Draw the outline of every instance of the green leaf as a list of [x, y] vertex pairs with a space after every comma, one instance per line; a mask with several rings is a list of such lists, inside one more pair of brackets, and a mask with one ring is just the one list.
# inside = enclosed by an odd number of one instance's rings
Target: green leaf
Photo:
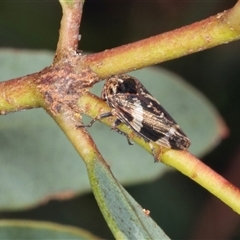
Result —
[[[6, 116], [0, 116], [0, 193], [0, 209], [8, 210], [28, 207], [53, 198], [69, 198], [77, 194], [85, 193], [90, 190], [86, 168], [83, 162], [79, 158], [74, 149], [54, 121], [41, 109], [34, 109], [10, 114]], [[212, 149], [220, 137], [218, 125], [219, 116], [209, 102], [197, 91], [174, 75], [163, 69], [147, 68], [133, 73], [163, 105], [189, 136], [192, 142], [190, 151], [195, 154], [201, 154]], [[151, 181], [170, 169], [162, 164], [153, 164], [153, 157], [137, 145], [129, 146], [125, 137], [113, 131], [101, 123], [97, 122], [89, 129], [98, 147], [107, 161], [117, 179], [123, 184], [133, 184]], [[52, 63], [53, 54], [49, 51], [27, 51], [3, 49], [0, 53], [0, 80], [4, 80], [38, 71]], [[93, 91], [100, 95], [101, 83], [95, 86]], [[84, 122], [88, 122], [90, 118], [85, 118]]]
[[62, 199], [71, 197], [78, 193], [89, 191], [90, 187], [86, 170], [84, 163], [80, 160], [78, 155], [73, 147], [64, 134], [44, 110], [40, 109], [32, 109], [34, 110], [22, 111], [4, 116], [0, 116], [0, 161], [1, 165], [0, 172], [0, 190], [2, 194], [0, 196], [0, 208], [6, 210], [29, 207], [34, 205], [40, 201], [45, 201], [49, 199], [60, 198]]
[[4, 49], [0, 49], [0, 81], [4, 81], [9, 79], [18, 77], [33, 73], [41, 70], [52, 63], [53, 57], [54, 56], [52, 52], [45, 50], [40, 51], [26, 50], [12, 49], [8, 49], [2, 48]]
[[76, 239], [80, 240], [89, 239], [94, 240], [101, 239], [86, 231], [79, 228], [67, 226], [46, 222], [27, 221], [13, 220], [0, 220], [0, 239], [6, 239], [4, 240], [11, 239], [9, 240], [18, 239], [36, 239], [40, 240], [40, 239], [44, 240], [49, 239]]
[[127, 192], [118, 182], [112, 174], [110, 170], [106, 165], [106, 164], [100, 161], [95, 161], [93, 162], [88, 162], [87, 166], [94, 195], [109, 227], [116, 239], [169, 239], [159, 226], [155, 223], [149, 215], [144, 212], [142, 208]]

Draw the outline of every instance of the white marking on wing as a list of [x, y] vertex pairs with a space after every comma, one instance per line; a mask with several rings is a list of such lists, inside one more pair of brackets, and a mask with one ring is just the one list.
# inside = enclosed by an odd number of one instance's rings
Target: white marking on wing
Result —
[[140, 132], [141, 129], [143, 125], [142, 126], [143, 118], [143, 109], [141, 105], [140, 106], [140, 102], [135, 102], [134, 104], [134, 108], [132, 109], [133, 121], [132, 125], [135, 130], [139, 132]]
[[169, 143], [169, 138], [170, 138], [176, 133], [176, 129], [173, 127], [170, 128], [170, 129], [163, 138], [159, 139], [157, 142], [162, 145], [166, 147], [171, 148], [170, 144]]

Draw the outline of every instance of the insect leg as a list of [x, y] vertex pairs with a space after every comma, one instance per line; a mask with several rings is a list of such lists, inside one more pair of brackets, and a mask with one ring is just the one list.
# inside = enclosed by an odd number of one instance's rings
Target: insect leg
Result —
[[[100, 120], [104, 118], [112, 116], [112, 113], [110, 112], [106, 112], [108, 113], [104, 113], [92, 119], [89, 123], [90, 124], [84, 125], [78, 125], [77, 128], [82, 127], [90, 127], [98, 120]], [[111, 128], [112, 129], [121, 134], [125, 136], [127, 139], [129, 145], [133, 145], [134, 144], [130, 141], [130, 137], [125, 133], [118, 129], [117, 126], [118, 126], [122, 123], [118, 118], [114, 123]]]
[[[154, 157], [154, 163], [158, 162], [159, 161], [157, 157], [158, 157], [158, 153], [156, 153], [156, 151], [154, 147], [150, 141], [149, 140], [149, 145], [151, 149], [151, 151]], [[160, 151], [161, 153], [161, 150]]]
[[104, 113], [92, 119], [89, 124], [85, 125], [79, 125], [76, 127], [90, 127], [98, 120], [100, 120], [104, 118], [112, 116], [112, 113], [110, 112], [106, 112], [108, 113]]
[[117, 126], [119, 126], [122, 122], [118, 119], [117, 118], [113, 125], [111, 129], [112, 129], [121, 134], [125, 136], [127, 139], [129, 145], [133, 145], [134, 144], [130, 141], [130, 137], [125, 133], [118, 129]]

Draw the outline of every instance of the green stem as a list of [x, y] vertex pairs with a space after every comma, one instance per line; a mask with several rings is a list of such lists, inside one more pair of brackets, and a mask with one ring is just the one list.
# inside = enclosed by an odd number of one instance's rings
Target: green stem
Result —
[[37, 78], [37, 73], [35, 74], [29, 75], [25, 77], [22, 77], [3, 82], [0, 82], [0, 115], [2, 114], [6, 114], [10, 112], [18, 111], [24, 109], [35, 108], [39, 107], [43, 105], [43, 98], [39, 92], [36, 85], [34, 81], [35, 78]]
[[127, 72], [169, 60], [177, 58], [197, 52], [223, 44], [240, 39], [240, 29], [235, 26], [240, 26], [240, 14], [236, 15], [239, 11], [239, 1], [232, 9], [216, 15], [199, 22], [168, 32], [161, 34], [136, 42], [98, 53], [89, 55], [86, 58], [85, 64], [90, 66], [93, 71], [97, 73], [99, 77], [104, 78], [114, 74]]
[[79, 35], [79, 28], [81, 20], [84, 1], [82, 0], [67, 0], [69, 1], [64, 0], [60, 0], [60, 3], [62, 7], [63, 13], [60, 30], [59, 33], [59, 39], [56, 52], [55, 61], [61, 60], [68, 52], [72, 53], [76, 53], [77, 47], [78, 49]]
[[233, 185], [220, 175], [207, 166], [202, 162], [188, 152], [172, 150], [171, 151], [167, 151], [163, 154], [161, 158], [162, 162], [169, 166], [173, 167], [196, 182], [202, 186], [222, 201], [240, 215], [240, 189], [239, 189]]

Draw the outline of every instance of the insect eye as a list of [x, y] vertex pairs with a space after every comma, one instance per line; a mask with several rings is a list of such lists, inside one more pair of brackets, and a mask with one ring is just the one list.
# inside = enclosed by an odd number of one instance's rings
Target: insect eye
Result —
[[127, 79], [118, 86], [117, 91], [119, 93], [123, 93], [136, 94], [137, 92], [136, 88], [135, 81], [131, 79]]
[[118, 85], [117, 89], [117, 93], [126, 93], [126, 92], [125, 88], [124, 83], [122, 83]]

